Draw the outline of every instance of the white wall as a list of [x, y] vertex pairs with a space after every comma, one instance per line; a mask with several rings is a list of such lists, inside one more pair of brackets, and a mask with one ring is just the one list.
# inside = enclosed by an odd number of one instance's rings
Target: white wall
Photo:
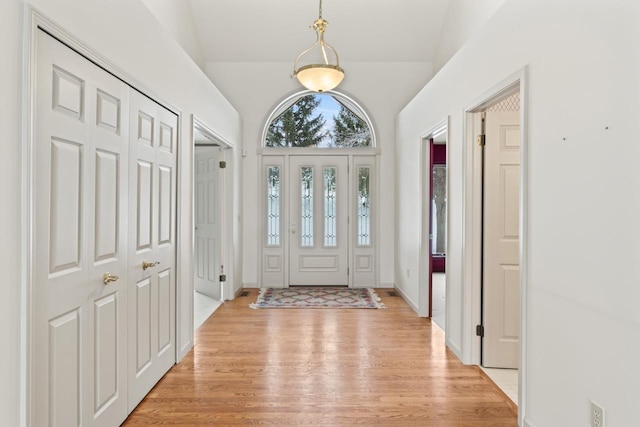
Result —
[[141, 0], [143, 3], [152, 13], [182, 48], [193, 60], [200, 68], [204, 70], [205, 61], [204, 56], [198, 35], [196, 29], [193, 13], [190, 1], [180, 0]]
[[[529, 65], [529, 195], [527, 321], [528, 328], [525, 402], [521, 404], [531, 425], [549, 427], [589, 425], [589, 398], [605, 406], [608, 426], [637, 426], [637, 405], [640, 395], [640, 288], [638, 284], [640, 227], [639, 163], [640, 105], [640, 3], [635, 0], [606, 1], [602, 0], [509, 0], [477, 34], [468, 42], [399, 115], [397, 121], [397, 190], [398, 203], [397, 216], [398, 270], [417, 261], [419, 242], [415, 235], [421, 219], [413, 212], [421, 196], [418, 186], [412, 186], [419, 169], [420, 134], [450, 114], [451, 232], [447, 267], [454, 277], [447, 285], [456, 293], [451, 304], [453, 319], [448, 325], [448, 337], [461, 346], [462, 328], [461, 318], [462, 184], [463, 111], [484, 92], [525, 65]], [[398, 275], [398, 286], [410, 294], [417, 294], [418, 283]]]
[[[290, 78], [293, 68], [293, 62], [281, 63], [208, 63], [206, 69], [209, 76], [240, 112], [243, 118], [243, 147], [248, 154], [243, 160], [242, 218], [243, 246], [243, 282], [246, 287], [256, 286], [258, 281], [257, 260], [260, 241], [258, 234], [259, 217], [258, 206], [258, 184], [259, 158], [256, 153], [262, 143], [261, 138], [266, 120], [275, 107], [287, 96], [303, 89], [296, 80]], [[431, 77], [431, 63], [351, 63], [343, 61], [341, 65], [345, 70], [346, 77], [338, 90], [356, 100], [368, 113], [374, 124], [378, 145], [381, 149], [380, 164], [381, 204], [379, 235], [379, 243], [381, 257], [379, 283], [384, 286], [394, 286], [394, 231], [391, 225], [395, 222], [393, 209], [394, 191], [394, 118], [400, 110]]]
[[434, 57], [434, 74], [438, 72], [455, 53], [473, 36], [476, 31], [484, 25], [487, 21], [506, 0], [450, 0], [442, 29]]
[[[191, 113], [195, 114], [229, 141], [240, 142], [241, 134], [239, 115], [188, 56], [179, 47], [138, 0], [114, 0], [107, 2], [96, 0], [33, 0], [29, 3], [130, 75], [141, 82], [158, 97], [182, 110], [181, 141], [191, 141]], [[21, 149], [21, 78], [27, 70], [22, 70], [21, 57], [23, 52], [21, 41], [23, 29], [21, 14], [23, 2], [19, 0], [5, 0], [0, 15], [0, 51], [3, 57], [0, 67], [0, 139], [3, 145], [3, 154], [0, 158], [0, 173], [3, 202], [0, 208], [0, 266], [3, 274], [2, 295], [0, 299], [0, 332], [6, 349], [0, 353], [0, 416], [3, 425], [20, 426], [20, 319], [24, 314], [20, 309], [22, 302], [19, 295], [25, 283], [21, 277], [23, 256], [20, 233], [25, 228], [26, 213], [21, 211]], [[191, 179], [181, 181], [179, 189], [183, 222], [178, 229], [182, 236], [178, 249], [183, 267], [177, 282], [181, 299], [186, 302], [191, 282], [192, 249], [191, 240], [192, 226], [191, 217], [192, 195]], [[178, 346], [188, 348], [192, 343], [188, 325], [192, 325], [192, 309], [183, 305], [179, 321], [181, 341]], [[191, 173], [191, 147], [185, 147], [180, 166], [188, 177]]]
[[2, 276], [0, 307], [0, 334], [4, 348], [0, 354], [0, 420], [7, 425], [19, 425], [20, 403], [19, 385], [20, 329], [21, 255], [20, 250], [21, 220], [22, 216], [20, 211], [21, 197], [20, 155], [21, 151], [20, 138], [20, 98], [21, 76], [20, 68], [21, 54], [20, 44], [21, 38], [21, 10], [19, 1], [8, 1], [3, 3], [0, 19], [0, 50], [2, 57], [0, 64], [0, 142], [2, 146], [2, 154], [0, 158], [0, 172], [1, 192], [3, 202], [0, 209], [0, 269]]

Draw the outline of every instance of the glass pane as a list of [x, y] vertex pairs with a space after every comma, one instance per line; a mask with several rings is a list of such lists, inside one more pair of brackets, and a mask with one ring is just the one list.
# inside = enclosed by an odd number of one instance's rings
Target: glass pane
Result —
[[300, 180], [301, 188], [301, 234], [301, 246], [304, 247], [313, 246], [313, 167], [302, 167]]
[[277, 116], [269, 125], [265, 143], [265, 147], [291, 147], [336, 148], [367, 147], [372, 145], [370, 128], [366, 121], [362, 119], [365, 113], [352, 102], [341, 101], [340, 95], [318, 94], [311, 94], [302, 96]]
[[267, 245], [272, 246], [276, 246], [280, 244], [280, 172], [279, 167], [272, 166], [268, 168], [267, 175]]
[[336, 246], [337, 244], [336, 234], [337, 226], [337, 210], [336, 201], [337, 197], [336, 188], [336, 167], [328, 167], [324, 169], [324, 217], [324, 246]]
[[370, 232], [370, 220], [371, 216], [370, 201], [370, 167], [360, 167], [358, 173], [357, 226], [357, 245], [371, 245]]
[[433, 170], [433, 196], [431, 210], [432, 208], [432, 230], [433, 234], [432, 243], [432, 253], [435, 255], [446, 255], [446, 169], [446, 165], [434, 165]]

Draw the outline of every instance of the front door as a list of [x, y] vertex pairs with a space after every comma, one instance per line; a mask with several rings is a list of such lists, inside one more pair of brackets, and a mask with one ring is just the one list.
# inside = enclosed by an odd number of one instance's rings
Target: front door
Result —
[[348, 195], [349, 189], [348, 156], [290, 156], [289, 178], [290, 214], [289, 241], [290, 255], [289, 284], [295, 286], [348, 286]]
[[483, 342], [482, 364], [487, 367], [506, 368], [518, 368], [519, 353], [520, 305], [519, 237], [520, 175], [520, 139], [519, 112], [486, 112], [486, 135], [484, 177], [484, 189], [483, 284], [483, 321], [485, 332]]

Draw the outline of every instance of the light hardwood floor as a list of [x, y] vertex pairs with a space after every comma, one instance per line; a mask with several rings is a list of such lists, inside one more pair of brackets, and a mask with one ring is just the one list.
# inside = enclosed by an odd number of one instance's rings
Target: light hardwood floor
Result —
[[517, 410], [511, 400], [476, 367], [464, 366], [444, 345], [444, 333], [427, 319], [419, 318], [401, 297], [389, 297], [385, 289], [378, 291], [387, 309], [249, 309], [249, 304], [255, 301], [257, 290], [251, 290], [250, 295], [227, 302], [215, 312], [196, 333], [194, 349], [162, 379], [126, 421], [125, 426], [156, 425], [210, 425], [225, 426], [248, 425], [293, 426], [309, 425], [332, 426], [516, 426]]

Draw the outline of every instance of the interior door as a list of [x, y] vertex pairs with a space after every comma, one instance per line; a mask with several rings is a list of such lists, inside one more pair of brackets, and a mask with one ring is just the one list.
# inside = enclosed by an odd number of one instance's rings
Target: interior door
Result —
[[30, 389], [33, 394], [33, 425], [67, 426], [76, 425], [111, 426], [120, 424], [127, 417], [126, 345], [127, 219], [128, 105], [129, 87], [43, 32], [39, 30], [37, 38], [37, 78], [34, 165], [35, 260], [33, 345], [34, 371]]
[[175, 362], [175, 234], [177, 123], [177, 116], [143, 95], [132, 91], [130, 113], [130, 150], [129, 235], [128, 332], [129, 410], [133, 409]]
[[291, 156], [289, 169], [290, 219], [289, 235], [290, 261], [289, 284], [307, 286], [348, 286], [348, 200], [349, 184], [347, 156]]
[[216, 300], [221, 300], [221, 289], [219, 279], [220, 271], [220, 245], [219, 241], [220, 231], [219, 219], [220, 205], [220, 194], [218, 181], [219, 165], [218, 160], [220, 148], [216, 147], [196, 147], [195, 162], [195, 277], [194, 282], [195, 290]]
[[486, 137], [484, 170], [483, 259], [483, 322], [485, 332], [483, 342], [483, 365], [487, 367], [508, 368], [518, 368], [519, 360], [520, 300], [519, 243], [520, 193], [520, 139], [519, 112], [486, 112]]

